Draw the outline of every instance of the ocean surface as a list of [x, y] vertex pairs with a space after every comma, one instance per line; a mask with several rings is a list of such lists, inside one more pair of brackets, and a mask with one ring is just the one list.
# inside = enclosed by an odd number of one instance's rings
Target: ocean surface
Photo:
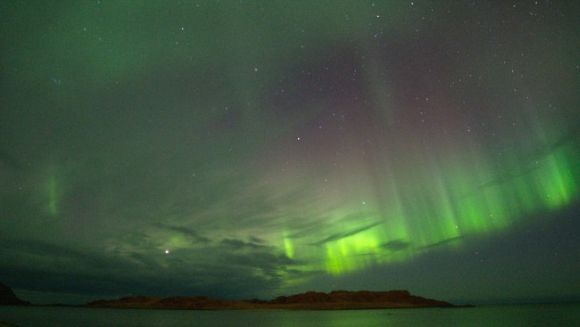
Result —
[[580, 304], [536, 304], [526, 305], [483, 306], [472, 308], [434, 309], [402, 309], [323, 311], [252, 310], [246, 311], [200, 311], [166, 310], [102, 309], [52, 307], [0, 307], [0, 321], [22, 327], [79, 326], [85, 327], [102, 326], [146, 327], [191, 326], [201, 327], [232, 326], [280, 326], [297, 327], [314, 326], [318, 327], [331, 326], [362, 326], [366, 327], [383, 326], [580, 326]]

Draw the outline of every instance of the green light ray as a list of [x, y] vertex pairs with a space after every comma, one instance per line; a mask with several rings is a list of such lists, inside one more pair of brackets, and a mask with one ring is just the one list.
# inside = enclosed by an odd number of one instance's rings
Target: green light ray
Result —
[[[294, 249], [301, 247], [300, 240], [292, 240], [285, 234], [283, 247], [287, 257], [308, 262], [311, 269], [322, 269], [332, 275], [339, 275], [364, 269], [372, 266], [410, 260], [416, 255], [436, 246], [460, 248], [464, 238], [469, 236], [491, 234], [521, 223], [526, 216], [540, 212], [559, 209], [577, 199], [577, 153], [572, 146], [559, 148], [538, 159], [531, 170], [528, 163], [507, 157], [505, 168], [509, 173], [499, 173], [488, 164], [481, 150], [472, 152], [470, 156], [461, 160], [452, 160], [436, 165], [431, 172], [425, 169], [413, 171], [404, 187], [389, 187], [382, 193], [384, 197], [366, 203], [366, 211], [349, 213], [345, 208], [352, 207], [365, 196], [358, 196], [356, 201], [344, 203], [335, 210], [334, 217], [349, 217], [348, 220], [338, 220], [341, 224], [325, 227], [326, 233], [332, 234], [357, 229], [371, 217], [381, 217], [382, 223], [367, 230], [324, 243], [321, 248], [310, 246], [299, 252]], [[349, 189], [364, 193], [363, 188], [351, 184]]]

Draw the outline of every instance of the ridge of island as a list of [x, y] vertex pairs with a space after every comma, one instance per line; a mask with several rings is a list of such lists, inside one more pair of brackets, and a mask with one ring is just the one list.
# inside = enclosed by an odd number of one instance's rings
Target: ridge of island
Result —
[[374, 291], [351, 291], [340, 290], [327, 293], [311, 291], [287, 296], [280, 296], [269, 301], [261, 300], [232, 300], [214, 299], [203, 296], [183, 296], [173, 297], [133, 296], [110, 300], [98, 300], [87, 303], [85, 307], [100, 308], [165, 309], [204, 310], [229, 310], [252, 309], [288, 309], [311, 310], [333, 310], [366, 309], [407, 308], [449, 308], [457, 306], [445, 301], [436, 300], [413, 295], [408, 290]]

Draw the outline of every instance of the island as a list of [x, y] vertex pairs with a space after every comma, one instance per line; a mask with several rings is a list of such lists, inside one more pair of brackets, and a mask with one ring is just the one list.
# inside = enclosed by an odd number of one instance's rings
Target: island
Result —
[[236, 301], [232, 300], [214, 299], [203, 296], [188, 296], [173, 297], [133, 296], [110, 300], [99, 300], [88, 303], [85, 307], [96, 308], [169, 309], [198, 310], [229, 310], [252, 309], [281, 309], [304, 310], [338, 310], [361, 309], [410, 308], [451, 308], [457, 306], [447, 302], [412, 295], [408, 290], [374, 291], [351, 291], [339, 290], [327, 293], [311, 291], [287, 296], [281, 296], [268, 301], [262, 300], [242, 300]]
[[30, 305], [30, 303], [26, 301], [24, 301], [20, 299], [16, 296], [11, 288], [1, 283], [0, 284], [0, 305]]

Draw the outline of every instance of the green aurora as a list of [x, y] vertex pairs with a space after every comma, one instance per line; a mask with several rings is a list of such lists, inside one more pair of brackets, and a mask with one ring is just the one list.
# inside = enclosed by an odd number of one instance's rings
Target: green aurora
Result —
[[[425, 263], [447, 253], [463, 260], [493, 240], [518, 239], [526, 230], [551, 226], [571, 209], [576, 222], [580, 187], [578, 23], [564, 13], [578, 12], [578, 5], [525, 2], [518, 6], [485, 3], [377, 1], [150, 1], [138, 4], [132, 1], [60, 1], [49, 6], [33, 1], [0, 3], [1, 45], [0, 179], [1, 225], [0, 278], [28, 296], [69, 300], [100, 295], [200, 293], [230, 297], [266, 296], [314, 288], [400, 288], [413, 283], [404, 277], [420, 269], [444, 272], [443, 265]], [[578, 294], [580, 285], [570, 285], [575, 267], [563, 265], [552, 281], [543, 269], [536, 278], [543, 287], [519, 288], [501, 296], [525, 297]], [[494, 296], [481, 287], [468, 287], [479, 275], [457, 277], [461, 292], [441, 291], [434, 278], [419, 288], [425, 295], [480, 299]], [[482, 285], [503, 285], [507, 282], [482, 278]], [[494, 265], [481, 268], [481, 274], [493, 275]], [[465, 271], [477, 270], [474, 263], [465, 264]], [[566, 265], [575, 260], [569, 249]], [[531, 258], [541, 253], [526, 249]], [[509, 269], [522, 270], [515, 262]]]

